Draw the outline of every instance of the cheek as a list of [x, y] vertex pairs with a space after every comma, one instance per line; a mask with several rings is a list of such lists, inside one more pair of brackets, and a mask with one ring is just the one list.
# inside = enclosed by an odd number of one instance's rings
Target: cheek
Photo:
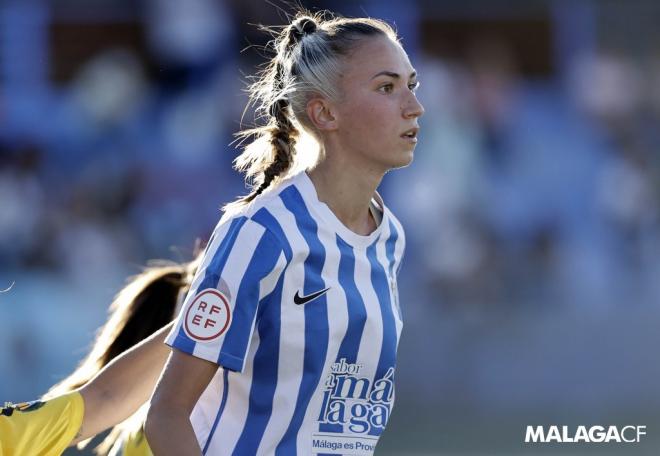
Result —
[[349, 120], [348, 124], [351, 131], [365, 135], [373, 141], [377, 141], [386, 137], [388, 131], [392, 131], [390, 125], [394, 117], [391, 108], [381, 100], [368, 99], [357, 99], [347, 105], [347, 112]]
[[383, 126], [367, 109], [360, 112], [355, 112], [352, 124], [348, 136], [350, 143], [365, 152], [374, 149], [378, 150], [382, 149], [382, 143], [386, 141], [385, 133]]

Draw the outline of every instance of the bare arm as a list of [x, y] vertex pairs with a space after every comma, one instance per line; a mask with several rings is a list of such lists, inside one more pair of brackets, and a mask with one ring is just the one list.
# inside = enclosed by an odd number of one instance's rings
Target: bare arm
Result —
[[198, 399], [213, 377], [218, 368], [217, 365], [174, 349], [171, 353], [151, 400], [151, 404], [147, 417], [145, 428], [147, 439], [154, 454], [159, 456], [172, 455], [193, 454], [202, 455], [192, 427], [189, 417]]
[[84, 418], [80, 430], [72, 444], [93, 436], [102, 431], [123, 421], [130, 416], [143, 404], [149, 399], [170, 350], [164, 343], [165, 338], [174, 323], [170, 323], [146, 339], [117, 357], [100, 371], [92, 380], [79, 389], [85, 404]]

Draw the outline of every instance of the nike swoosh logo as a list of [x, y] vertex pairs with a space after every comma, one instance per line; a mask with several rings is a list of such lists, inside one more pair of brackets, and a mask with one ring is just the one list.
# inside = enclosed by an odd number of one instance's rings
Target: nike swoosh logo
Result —
[[310, 294], [305, 296], [300, 296], [299, 291], [297, 291], [294, 297], [294, 300], [295, 304], [301, 305], [309, 302], [321, 296], [327, 292], [330, 288], [330, 287], [324, 289]]

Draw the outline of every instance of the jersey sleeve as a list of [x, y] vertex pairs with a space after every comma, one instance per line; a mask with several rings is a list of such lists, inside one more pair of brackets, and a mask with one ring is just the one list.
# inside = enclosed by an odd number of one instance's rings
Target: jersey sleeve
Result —
[[77, 392], [73, 392], [47, 400], [4, 406], [0, 414], [0, 456], [42, 455], [47, 456], [59, 456], [72, 442], [82, 423], [84, 408], [84, 402], [81, 395]]
[[260, 224], [246, 217], [238, 217], [220, 224], [216, 229], [207, 248], [199, 268], [195, 275], [176, 322], [166, 340], [167, 345], [234, 371], [242, 371], [255, 326], [260, 302], [268, 297], [285, 266], [286, 262], [281, 243], [272, 232]]

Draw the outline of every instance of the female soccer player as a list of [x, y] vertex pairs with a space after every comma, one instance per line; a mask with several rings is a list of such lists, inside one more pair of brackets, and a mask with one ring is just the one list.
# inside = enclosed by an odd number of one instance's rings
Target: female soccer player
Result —
[[[396, 352], [402, 323], [397, 300], [396, 278], [405, 244], [403, 229], [375, 191], [386, 171], [410, 164], [423, 109], [416, 97], [416, 74], [394, 31], [384, 22], [372, 19], [323, 18], [300, 13], [275, 41], [277, 54], [251, 93], [269, 120], [268, 126], [247, 132], [258, 137], [237, 160], [238, 166], [257, 182], [253, 192], [228, 207], [214, 232], [177, 321], [166, 341], [173, 348], [152, 398], [145, 429], [149, 443], [156, 455], [207, 454], [217, 455], [372, 454], [393, 408]], [[295, 146], [305, 132], [319, 143], [319, 160], [307, 171], [295, 172], [301, 155], [314, 153]]]

